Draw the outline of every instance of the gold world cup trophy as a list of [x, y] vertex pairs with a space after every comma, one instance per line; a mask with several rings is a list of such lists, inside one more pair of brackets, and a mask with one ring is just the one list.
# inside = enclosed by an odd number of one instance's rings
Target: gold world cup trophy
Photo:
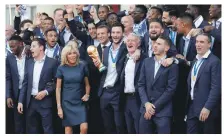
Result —
[[97, 66], [97, 67], [100, 72], [104, 71], [106, 68], [102, 63], [100, 60], [99, 54], [96, 47], [94, 45], [90, 45], [87, 49], [88, 55], [94, 60], [96, 60], [101, 63]]

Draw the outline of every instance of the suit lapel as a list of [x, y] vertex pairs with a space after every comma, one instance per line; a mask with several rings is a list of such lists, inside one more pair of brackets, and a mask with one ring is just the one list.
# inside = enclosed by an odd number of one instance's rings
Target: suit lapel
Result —
[[116, 64], [118, 62], [121, 57], [121, 56], [123, 53], [125, 47], [124, 42], [120, 45], [120, 46], [119, 50], [117, 56], [118, 54]]
[[[161, 65], [159, 69], [156, 74], [155, 78], [152, 84], [154, 84], [161, 74], [165, 69], [162, 65]], [[154, 74], [154, 72], [152, 73]], [[154, 76], [155, 75], [153, 75], [153, 76]]]
[[102, 60], [102, 50], [101, 45], [100, 43], [97, 47], [98, 52], [101, 62]]
[[[146, 69], [148, 72], [145, 72], [149, 74], [150, 79], [148, 83], [151, 83], [151, 86], [154, 80], [154, 73], [155, 69], [154, 71], [155, 63], [155, 61], [153, 61], [153, 56], [150, 60], [149, 62], [148, 60], [149, 63], [144, 64], [149, 67]], [[147, 62], [146, 60], [145, 62]], [[147, 74], [146, 76], [148, 76]]]
[[200, 68], [197, 75], [196, 82], [194, 83], [198, 83], [197, 82], [200, 77], [200, 76], [202, 73], [205, 67], [206, 67], [208, 62], [208, 58], [206, 59], [204, 59], [204, 61], [200, 67]]
[[[187, 82], [189, 86], [191, 83], [191, 75], [193, 68], [194, 65], [197, 60], [195, 59], [197, 58], [195, 58], [192, 63], [190, 71], [188, 75]], [[189, 88], [188, 91], [190, 90]]]
[[186, 55], [187, 57], [189, 52], [189, 51], [192, 45], [193, 45], [194, 40], [195, 39], [191, 38], [190, 39], [187, 50]]
[[103, 61], [105, 66], [108, 66], [108, 60], [109, 50], [112, 45], [111, 43], [111, 45], [105, 48], [103, 54]]
[[[33, 74], [34, 69], [34, 65], [35, 63], [33, 57], [31, 63], [30, 71], [31, 75], [30, 73], [31, 77], [30, 80], [32, 81], [30, 82], [32, 85], [33, 81], [33, 76], [34, 72]], [[29, 65], [29, 64], [28, 63], [28, 65]]]
[[48, 57], [46, 56], [43, 67], [41, 72], [40, 79], [41, 81], [42, 76], [43, 76], [48, 65]]
[[15, 69], [16, 75], [18, 78], [19, 80], [19, 75], [17, 63], [16, 58], [17, 57], [13, 56], [14, 58], [12, 60], [13, 65], [12, 63], [12, 65], [16, 67], [12, 67]]
[[184, 50], [185, 42], [183, 38], [184, 37], [181, 37], [180, 46], [180, 54], [182, 54], [183, 56]]
[[134, 78], [136, 75], [141, 61], [141, 57], [140, 60], [137, 61], [135, 65], [135, 69]]

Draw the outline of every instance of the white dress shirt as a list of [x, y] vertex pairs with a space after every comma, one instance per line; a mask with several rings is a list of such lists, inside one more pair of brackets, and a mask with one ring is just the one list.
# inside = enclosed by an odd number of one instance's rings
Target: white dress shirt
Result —
[[154, 74], [154, 78], [155, 78], [158, 71], [161, 65], [161, 62], [166, 58], [166, 54], [165, 56], [160, 59], [161, 60], [156, 60], [156, 57], [154, 57], [155, 62], [155, 66], [154, 69], [155, 67]]
[[[108, 58], [108, 62], [107, 73], [104, 85], [103, 87], [113, 87], [116, 81], [118, 75], [117, 74], [116, 67], [117, 66], [113, 67], [113, 64], [111, 56], [110, 51], [109, 51]], [[122, 41], [119, 46], [116, 50], [113, 50], [113, 45], [111, 46], [109, 50], [110, 50], [112, 51], [112, 54], [113, 58], [117, 58], [116, 57], [118, 54], [120, 47], [122, 43]]]
[[124, 92], [127, 93], [134, 93], [135, 91], [134, 82], [135, 66], [136, 63], [134, 62], [133, 57], [132, 59], [128, 53], [127, 57], [129, 58], [126, 65], [125, 70], [125, 85]]
[[32, 90], [31, 95], [37, 95], [39, 91], [43, 91], [42, 90], [38, 90], [40, 77], [41, 72], [45, 61], [46, 55], [45, 55], [41, 61], [38, 61], [34, 60], [35, 62], [34, 61], [35, 65], [34, 63], [33, 75], [33, 79]]
[[[201, 66], [203, 63], [205, 58], [209, 58], [208, 57], [211, 52], [209, 49], [204, 55], [204, 56], [200, 58], [199, 55], [196, 55], [197, 60], [194, 65], [191, 72], [191, 90], [190, 94], [191, 96], [191, 100], [195, 99], [194, 98], [194, 87], [196, 82], [197, 76]], [[194, 73], [194, 72], [196, 69], [197, 67], [196, 75], [195, 76], [195, 80], [193, 79]]]
[[25, 54], [25, 46], [21, 55], [21, 58], [20, 59], [15, 55], [17, 63], [17, 67], [19, 76], [19, 89], [23, 88], [22, 87], [23, 80], [24, 80], [25, 66], [26, 55]]

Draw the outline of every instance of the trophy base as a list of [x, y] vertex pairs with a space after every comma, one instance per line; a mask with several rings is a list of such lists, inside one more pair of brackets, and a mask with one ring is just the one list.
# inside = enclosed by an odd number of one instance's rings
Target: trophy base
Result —
[[107, 69], [106, 68], [105, 66], [101, 66], [99, 69], [100, 73], [101, 72], [103, 71]]

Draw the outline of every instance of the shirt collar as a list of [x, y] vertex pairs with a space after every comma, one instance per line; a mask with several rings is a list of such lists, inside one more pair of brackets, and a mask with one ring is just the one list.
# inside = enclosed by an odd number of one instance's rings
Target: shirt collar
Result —
[[199, 60], [203, 58], [208, 58], [209, 54], [210, 56], [211, 51], [209, 50], [201, 57], [200, 58], [198, 54], [196, 55], [196, 59]]
[[190, 40], [191, 37], [190, 32], [190, 30], [186, 37], [184, 35], [183, 38], [185, 41], [187, 40]]
[[106, 45], [101, 44], [102, 49], [103, 47], [107, 47], [110, 46], [111, 42], [109, 40]]
[[[123, 42], [122, 40], [119, 44], [119, 47], [114, 51], [118, 51], [121, 46], [121, 45]], [[110, 48], [111, 51], [113, 51], [112, 47], [113, 49], [113, 42], [112, 45]]]
[[128, 59], [133, 59], [133, 57], [128, 53], [126, 56]]
[[139, 24], [135, 24], [135, 26], [142, 26], [146, 21], [146, 19], [142, 20]]
[[50, 48], [48, 44], [46, 44], [46, 49], [51, 50], [51, 51], [55, 50], [56, 46], [59, 46], [57, 42], [53, 48]]
[[167, 56], [166, 55], [164, 56], [159, 60], [157, 61], [155, 55], [154, 58], [155, 62], [157, 62], [160, 64], [163, 60], [165, 60]]
[[219, 21], [221, 24], [222, 20], [222, 17], [221, 17], [216, 21]]
[[34, 62], [39, 62], [40, 63], [44, 61], [45, 61], [46, 57], [46, 55], [44, 55], [44, 57], [39, 61], [35, 60], [35, 59], [34, 57]]
[[202, 16], [200, 14], [194, 21], [195, 27], [198, 28], [203, 21], [204, 20]]

